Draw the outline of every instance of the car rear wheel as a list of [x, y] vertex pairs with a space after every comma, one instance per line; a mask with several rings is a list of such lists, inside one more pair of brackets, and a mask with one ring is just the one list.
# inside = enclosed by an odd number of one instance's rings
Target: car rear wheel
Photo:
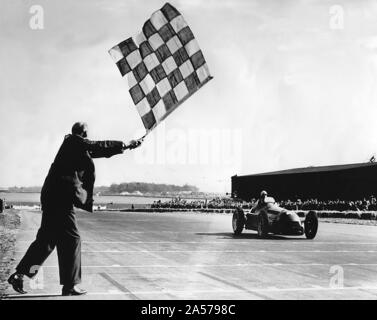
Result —
[[237, 235], [241, 234], [244, 228], [245, 222], [245, 216], [243, 210], [239, 208], [236, 208], [233, 214], [232, 223], [233, 231], [235, 235]]
[[261, 238], [265, 238], [268, 234], [268, 220], [265, 214], [262, 213], [258, 215], [258, 226], [257, 230], [258, 232], [258, 236]]
[[305, 235], [307, 239], [314, 239], [317, 233], [318, 227], [318, 219], [317, 215], [314, 211], [310, 211], [307, 215], [304, 223], [305, 231]]

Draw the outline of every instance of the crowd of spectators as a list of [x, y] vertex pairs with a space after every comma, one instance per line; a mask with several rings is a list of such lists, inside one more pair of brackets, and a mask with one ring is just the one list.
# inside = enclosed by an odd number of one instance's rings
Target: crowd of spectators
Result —
[[[376, 197], [372, 196], [363, 200], [347, 201], [338, 199], [325, 201], [316, 199], [302, 200], [298, 199], [293, 201], [291, 200], [282, 200], [277, 202], [278, 205], [289, 210], [306, 210], [329, 211], [377, 211], [377, 202]], [[157, 200], [151, 206], [151, 208], [161, 208], [184, 209], [232, 209], [236, 207], [241, 207], [245, 209], [251, 209], [256, 203], [257, 199], [253, 199], [249, 202], [244, 202], [236, 201], [230, 198], [216, 198], [209, 200], [205, 199], [201, 200], [195, 200], [183, 199], [179, 197], [166, 201]]]
[[[240, 203], [235, 201], [230, 198], [216, 198], [208, 200], [209, 199], [198, 199], [194, 200], [184, 199], [178, 197], [170, 200], [162, 202], [162, 200], [154, 201], [150, 208], [163, 208], [186, 209], [232, 209], [236, 207], [240, 206]], [[242, 205], [244, 207], [250, 207], [250, 203], [244, 202]]]
[[377, 202], [375, 197], [371, 196], [370, 198], [364, 198], [363, 200], [347, 201], [338, 199], [336, 200], [321, 201], [316, 199], [311, 199], [303, 201], [299, 199], [295, 201], [288, 200], [284, 201], [280, 201], [279, 205], [289, 210], [307, 210], [330, 211], [377, 211]]

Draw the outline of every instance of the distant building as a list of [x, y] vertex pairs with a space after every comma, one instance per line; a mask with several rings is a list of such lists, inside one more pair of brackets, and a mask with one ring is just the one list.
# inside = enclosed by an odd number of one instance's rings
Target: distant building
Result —
[[362, 163], [301, 168], [256, 174], [238, 176], [236, 175], [231, 177], [232, 182], [232, 196], [248, 201], [252, 198], [257, 198], [262, 190], [266, 190], [269, 194], [279, 200], [311, 199], [328, 200], [334, 200], [338, 199], [347, 200], [353, 200], [367, 198], [372, 195], [377, 195], [377, 163], [372, 162]]

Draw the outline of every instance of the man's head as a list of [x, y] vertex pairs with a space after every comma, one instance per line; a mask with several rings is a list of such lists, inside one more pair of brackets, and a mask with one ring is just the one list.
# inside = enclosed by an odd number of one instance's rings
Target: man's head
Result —
[[88, 127], [86, 123], [84, 122], [76, 122], [72, 127], [72, 133], [73, 135], [77, 135], [83, 137], [83, 138], [87, 138], [88, 134]]

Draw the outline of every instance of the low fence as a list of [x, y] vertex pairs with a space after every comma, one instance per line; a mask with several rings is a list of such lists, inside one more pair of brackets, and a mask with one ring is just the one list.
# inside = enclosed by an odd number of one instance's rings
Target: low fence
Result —
[[[377, 211], [316, 211], [314, 210], [317, 214], [319, 218], [341, 218], [350, 219], [373, 220], [377, 220]], [[136, 209], [130, 209], [112, 210], [110, 211], [133, 212], [152, 212], [156, 213], [163, 212], [186, 212], [209, 213], [213, 213], [232, 214], [234, 211], [234, 209], [188, 209], [166, 208], [140, 208]], [[298, 210], [297, 212], [304, 212], [306, 213], [310, 211]]]
[[336, 211], [317, 211], [317, 214], [319, 218], [340, 218], [351, 219], [372, 220], [377, 220], [377, 212], [375, 211], [342, 211], [344, 212]]
[[[127, 208], [110, 208], [106, 206], [96, 205], [94, 207], [94, 211], [99, 212], [149, 212], [153, 213], [174, 212], [189, 212], [204, 213], [227, 214], [233, 214], [234, 209], [211, 209], [199, 208], [195, 209], [181, 208]], [[377, 220], [377, 211], [344, 211], [324, 210], [322, 211], [312, 210], [316, 212], [319, 218], [342, 218], [349, 219], [372, 220]], [[41, 210], [39, 205], [14, 205], [13, 208], [16, 209]], [[297, 212], [310, 212], [307, 210], [291, 210]]]
[[187, 212], [208, 213], [224, 213], [229, 214], [233, 213], [234, 209], [192, 209], [172, 208], [134, 208], [136, 209], [131, 209], [111, 210], [111, 211], [132, 212], [153, 212], [157, 213], [162, 212]]

